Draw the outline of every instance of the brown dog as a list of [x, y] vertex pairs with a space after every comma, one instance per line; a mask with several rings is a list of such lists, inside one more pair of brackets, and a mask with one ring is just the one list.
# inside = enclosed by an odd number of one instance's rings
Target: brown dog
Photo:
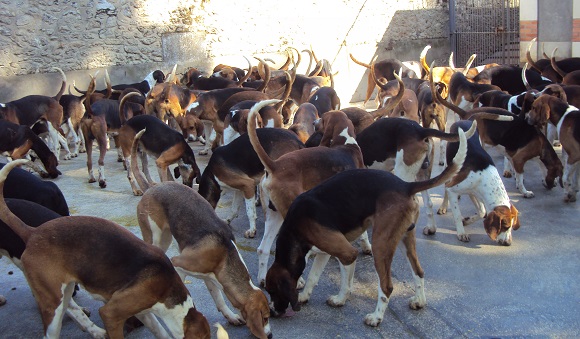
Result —
[[[269, 322], [270, 313], [267, 299], [263, 292], [253, 284], [243, 259], [235, 243], [235, 239], [230, 226], [218, 217], [210, 204], [194, 190], [178, 183], [166, 182], [153, 187], [144, 194], [137, 207], [137, 214], [144, 241], [166, 251], [174, 238], [179, 246], [179, 255], [170, 259], [183, 280], [189, 275], [202, 279], [210, 292], [219, 311], [234, 325], [246, 324], [257, 338], [264, 339], [272, 337]], [[226, 305], [222, 292], [223, 291], [233, 306], [241, 311], [241, 316], [237, 315]]]
[[[256, 115], [259, 110], [266, 105], [278, 102], [277, 100], [267, 100], [256, 104], [251, 110], [248, 119], [248, 134], [252, 145], [261, 162], [264, 166], [266, 173], [260, 184], [261, 192], [262, 206], [267, 206], [264, 236], [258, 248], [259, 262], [259, 268], [258, 279], [261, 285], [265, 282], [266, 270], [270, 249], [291, 203], [299, 194], [310, 189], [331, 176], [344, 170], [364, 167], [360, 150], [354, 138], [354, 126], [342, 111], [329, 111], [323, 117], [324, 125], [322, 129], [326, 126], [321, 144], [328, 147], [317, 147], [307, 148], [287, 153], [274, 160], [267, 154], [257, 136], [256, 131]], [[370, 253], [370, 245], [366, 248]]]
[[86, 216], [61, 217], [47, 222], [36, 228], [28, 226], [8, 209], [2, 193], [6, 177], [12, 168], [28, 161], [18, 160], [5, 166], [0, 172], [0, 218], [27, 244], [21, 258], [26, 276], [39, 307], [43, 322], [45, 337], [58, 337], [63, 316], [71, 298], [75, 284], [80, 284], [91, 294], [106, 302], [99, 311], [109, 338], [122, 338], [124, 321], [135, 315], [158, 336], [169, 336], [154, 315], [161, 317], [173, 337], [186, 338], [210, 338], [209, 324], [205, 318], [195, 307], [189, 292], [163, 251], [145, 243], [125, 228], [104, 219]]

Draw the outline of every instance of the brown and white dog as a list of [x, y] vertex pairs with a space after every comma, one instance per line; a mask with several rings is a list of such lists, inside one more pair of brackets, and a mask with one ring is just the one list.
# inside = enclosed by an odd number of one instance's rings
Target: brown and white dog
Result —
[[58, 100], [52, 97], [40, 95], [30, 95], [19, 99], [5, 103], [0, 103], [0, 118], [9, 121], [13, 123], [27, 126], [31, 128], [38, 123], [44, 123], [49, 136], [49, 145], [52, 151], [58, 159], [60, 154], [60, 147], [59, 132], [63, 117], [63, 109]]
[[[172, 257], [171, 261], [183, 280], [188, 276], [196, 277], [204, 281], [218, 309], [231, 324], [238, 325], [245, 323], [257, 338], [264, 339], [272, 337], [269, 321], [270, 313], [268, 301], [263, 291], [253, 284], [243, 259], [237, 247], [231, 227], [217, 216], [211, 205], [193, 189], [174, 182], [166, 182], [153, 187], [144, 194], [137, 207], [137, 215], [144, 241], [167, 251], [174, 238], [179, 246], [179, 255]], [[241, 316], [236, 314], [226, 305], [222, 291], [233, 306], [241, 311]]]
[[21, 260], [27, 280], [38, 304], [43, 321], [45, 337], [59, 337], [64, 312], [69, 304], [75, 284], [80, 284], [91, 294], [106, 303], [98, 310], [110, 338], [119, 338], [123, 337], [123, 325], [126, 319], [135, 315], [158, 336], [165, 337], [169, 335], [154, 315], [162, 319], [172, 336], [182, 338], [210, 338], [209, 324], [205, 318], [195, 307], [189, 292], [163, 251], [145, 243], [125, 228], [104, 219], [86, 216], [61, 217], [47, 222], [36, 228], [28, 226], [8, 209], [2, 191], [6, 177], [12, 168], [28, 161], [16, 160], [3, 168], [0, 172], [0, 217], [26, 244]]
[[31, 162], [31, 167], [43, 177], [57, 178], [62, 173], [57, 169], [58, 159], [39, 136], [34, 133], [28, 126], [21, 125], [0, 119], [0, 153], [6, 152], [9, 157], [13, 159], [21, 159], [28, 156], [28, 152], [32, 150], [41, 161], [45, 169], [43, 169]]
[[[477, 119], [480, 141], [484, 144], [498, 147], [504, 156], [504, 177], [511, 177], [515, 171], [516, 187], [525, 198], [532, 198], [536, 195], [524, 187], [524, 165], [530, 160], [535, 160], [540, 168], [544, 175], [543, 185], [548, 189], [555, 187], [555, 178], [559, 178], [562, 186], [562, 164], [551, 144], [543, 133], [535, 127], [528, 124], [525, 119], [525, 112], [516, 115], [502, 108], [492, 107], [481, 107], [466, 111], [442, 99], [439, 94], [435, 93], [436, 99], [459, 115], [463, 119]], [[534, 94], [527, 94], [523, 97], [530, 96], [534, 98]], [[490, 114], [497, 118], [488, 118]]]
[[292, 125], [288, 127], [288, 130], [292, 131], [297, 134], [300, 140], [305, 143], [308, 139], [314, 132], [314, 123], [319, 117], [316, 107], [310, 103], [304, 103], [299, 106], [295, 113], [293, 118]]
[[[329, 305], [337, 307], [345, 304], [352, 285], [358, 250], [350, 243], [369, 228], [373, 229], [372, 245], [375, 265], [379, 279], [377, 304], [374, 312], [365, 315], [365, 323], [370, 326], [378, 326], [383, 319], [393, 288], [390, 268], [398, 243], [402, 240], [406, 248], [407, 258], [412, 269], [415, 285], [415, 295], [409, 300], [409, 306], [414, 309], [425, 307], [424, 272], [417, 258], [414, 227], [419, 215], [419, 208], [414, 195], [419, 192], [443, 184], [458, 172], [464, 161], [466, 149], [465, 135], [460, 131], [461, 148], [452, 163], [438, 176], [426, 181], [407, 182], [386, 171], [366, 169], [349, 170], [336, 174], [312, 189], [300, 195], [292, 202], [277, 238], [275, 261], [268, 271], [266, 279], [266, 289], [270, 295], [275, 315], [284, 314], [289, 304], [295, 312], [300, 309], [300, 304], [308, 301], [313, 288], [317, 283], [326, 263], [332, 255], [337, 258], [344, 267], [339, 294], [332, 296], [326, 301]], [[305, 267], [304, 255], [314, 246], [323, 252], [316, 256], [303, 291], [298, 295], [296, 284]]]
[[542, 127], [549, 122], [557, 127], [558, 137], [562, 145], [563, 161], [565, 164], [562, 179], [566, 193], [564, 201], [569, 202], [575, 202], [578, 189], [579, 191], [580, 163], [580, 111], [574, 106], [568, 104], [562, 100], [550, 95], [543, 94], [535, 100], [527, 117], [527, 122], [531, 125]]
[[[459, 173], [450, 181], [446, 183], [445, 198], [438, 212], [440, 214], [445, 214], [450, 204], [457, 232], [457, 236], [460, 241], [469, 242], [471, 237], [465, 232], [464, 226], [469, 225], [478, 220], [484, 218], [484, 227], [489, 237], [500, 244], [510, 246], [512, 241], [512, 230], [517, 230], [520, 226], [517, 210], [510, 200], [500, 176], [489, 154], [484, 150], [479, 141], [479, 136], [476, 132], [468, 141], [467, 155]], [[462, 193], [469, 195], [477, 210], [476, 214], [469, 217], [463, 218], [459, 209], [459, 197]], [[451, 125], [451, 131], [455, 132], [459, 129], [468, 130], [474, 122], [465, 119]], [[449, 161], [457, 153], [458, 143], [448, 141], [446, 155]], [[427, 235], [433, 235], [437, 229], [426, 227], [422, 232]]]
[[[250, 144], [248, 134], [244, 134], [234, 140], [230, 143], [215, 149], [200, 178], [198, 191], [215, 209], [226, 187], [233, 190], [232, 206], [226, 220], [229, 223], [237, 217], [239, 208], [245, 201], [245, 208], [249, 221], [250, 228], [243, 235], [248, 238], [253, 238], [256, 234], [256, 188], [264, 173], [264, 167]], [[280, 128], [261, 128], [256, 131], [260, 141], [271, 158], [276, 159], [286, 153], [306, 147], [293, 132]]]
[[[248, 117], [248, 135], [253, 148], [267, 172], [260, 183], [262, 206], [267, 206], [264, 236], [258, 248], [259, 264], [258, 281], [263, 285], [265, 281], [268, 259], [271, 247], [280, 228], [292, 201], [300, 194], [314, 187], [324, 180], [344, 170], [364, 167], [362, 155], [354, 137], [354, 128], [351, 122], [342, 111], [332, 111], [325, 113], [321, 119], [323, 134], [321, 145], [327, 147], [310, 147], [287, 153], [274, 160], [267, 154], [257, 136], [256, 131], [256, 114], [263, 107], [277, 102], [277, 100], [266, 100], [258, 103], [252, 108]], [[365, 244], [365, 251], [370, 253], [370, 245], [367, 240]]]
[[[139, 196], [154, 184], [147, 170], [147, 156], [151, 155], [155, 160], [161, 182], [173, 179], [168, 166], [178, 162], [178, 170], [184, 184], [191, 187], [195, 178], [200, 178], [200, 172], [192, 149], [183, 138], [182, 134], [174, 130], [155, 117], [148, 115], [140, 115], [129, 119], [119, 131], [119, 140], [127, 170], [127, 176], [131, 185], [134, 195]], [[141, 175], [135, 172], [136, 162], [137, 144], [140, 148], [143, 171], [145, 172], [147, 181], [143, 181]], [[139, 184], [140, 190], [135, 184], [135, 175]]]

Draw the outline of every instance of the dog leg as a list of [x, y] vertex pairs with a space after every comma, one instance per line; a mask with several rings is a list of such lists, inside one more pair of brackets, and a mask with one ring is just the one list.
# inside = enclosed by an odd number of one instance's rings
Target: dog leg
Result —
[[525, 188], [524, 183], [524, 175], [523, 162], [522, 164], [516, 163], [514, 166], [516, 183], [516, 187], [521, 194], [522, 194], [524, 198], [534, 198], [535, 194], [531, 191], [529, 191]]
[[369, 240], [368, 233], [367, 231], [364, 231], [358, 239], [359, 243], [361, 247], [362, 253], [368, 255], [372, 255], [372, 246]]
[[504, 171], [503, 176], [506, 178], [511, 178], [513, 173], [515, 172], [512, 165], [507, 156], [504, 156]]
[[341, 284], [340, 289], [338, 294], [332, 296], [327, 299], [327, 304], [333, 307], [339, 307], [345, 304], [347, 299], [350, 294], [354, 280], [354, 276], [356, 260], [351, 264], [346, 266], [341, 263], [339, 264], [341, 272]]
[[263, 207], [266, 208], [265, 226], [264, 234], [260, 244], [257, 250], [258, 254], [259, 269], [258, 270], [258, 281], [261, 286], [265, 286], [265, 280], [268, 267], [268, 260], [270, 255], [270, 251], [283, 222], [283, 218], [279, 211], [274, 211], [267, 207]]
[[298, 298], [298, 302], [303, 303], [307, 303], [312, 293], [314, 287], [316, 286], [323, 271], [330, 258], [329, 254], [321, 252], [316, 254], [305, 285], [303, 290], [299, 294]]
[[156, 183], [155, 182], [151, 177], [149, 170], [148, 160], [148, 156], [145, 152], [139, 151], [142, 165], [142, 170], [147, 180], [150, 185], [154, 185]]
[[486, 212], [484, 204], [474, 195], [470, 194], [469, 196], [471, 200], [476, 208], [477, 212], [473, 215], [472, 216], [463, 218], [462, 225], [467, 226], [481, 219], [485, 216], [485, 212]]
[[217, 308], [224, 316], [230, 324], [235, 325], [242, 325], [246, 323], [242, 316], [234, 313], [227, 305], [223, 296], [221, 285], [217, 284], [216, 283], [215, 279], [205, 277], [201, 279], [203, 279], [215, 303]]
[[85, 153], [86, 151], [86, 147], [85, 142], [84, 133], [81, 128], [80, 130], [79, 128], [78, 134], [80, 142], [79, 141], [78, 149], [78, 153]]
[[66, 153], [64, 157], [64, 160], [69, 160], [73, 158], [73, 155], [70, 150], [68, 146], [68, 142], [66, 138], [59, 133], [57, 133], [57, 137], [59, 141], [60, 146], [64, 149]]
[[411, 231], [407, 231], [403, 238], [403, 243], [406, 249], [406, 256], [410, 265], [415, 285], [415, 295], [409, 299], [409, 304], [410, 308], [415, 309], [422, 308], [426, 306], [426, 297], [424, 287], [424, 271], [420, 265], [416, 251], [416, 236], [414, 230], [409, 230]]
[[0, 296], [0, 306], [2, 306], [6, 304], [6, 298], [1, 295]]
[[71, 153], [72, 157], [77, 157], [79, 152], [79, 145], [78, 145], [80, 140], [79, 137], [75, 131], [72, 123], [71, 118], [68, 118], [66, 123], [62, 125], [63, 131], [66, 128], [67, 131], [65, 133], [67, 141], [67, 144], [69, 140], [74, 146], [74, 152]]
[[567, 160], [564, 166], [563, 176], [563, 180], [564, 188], [566, 192], [566, 195], [564, 199], [565, 202], [576, 202], [576, 187], [573, 182], [576, 181], [576, 174], [577, 170], [576, 167], [578, 167], [578, 163], [574, 164], [570, 164]]
[[433, 203], [431, 199], [430, 200], [430, 195], [428, 190], [425, 190], [421, 192], [421, 194], [422, 198], [425, 212], [426, 212], [427, 220], [427, 225], [424, 229], [425, 232], [425, 228], [426, 229], [433, 232], [429, 234], [431, 234], [435, 233], [436, 227], [436, 222], [434, 217], [433, 208]]
[[245, 204], [246, 212], [249, 222], [249, 226], [250, 228], [244, 233], [244, 237], [247, 238], [254, 238], [256, 234], [256, 221], [257, 217], [256, 210], [256, 199], [255, 195], [249, 198], [244, 198]]
[[204, 128], [204, 134], [206, 138], [205, 142], [205, 146], [203, 150], [199, 151], [200, 156], [201, 155], [206, 155], [208, 154], [214, 139], [215, 139], [215, 132], [213, 128], [213, 124], [211, 121], [203, 120]]
[[162, 326], [155, 316], [155, 315], [150, 312], [135, 315], [137, 319], [138, 319], [153, 333], [156, 338], [170, 338], [169, 334]]
[[135, 178], [130, 166], [130, 157], [124, 158], [124, 162], [125, 168], [127, 172], [127, 177], [131, 186], [134, 195], [137, 196], [141, 196], [143, 195], [143, 191], [137, 186]]
[[46, 123], [48, 130], [49, 137], [51, 141], [52, 145], [52, 150], [58, 160], [60, 155], [60, 150], [59, 133], [49, 121], [46, 122]]
[[45, 329], [44, 338], [59, 338], [62, 325], [62, 319], [67, 309], [73, 293], [74, 291], [75, 284], [71, 282], [72, 283], [65, 284], [61, 287], [62, 297], [59, 305], [51, 310], [55, 313], [52, 314], [52, 320], [47, 324], [46, 319], [47, 314], [41, 310], [42, 317], [45, 324]]
[[460, 241], [465, 242], [469, 242], [471, 237], [466, 233], [464, 228], [463, 223], [461, 212], [459, 208], [459, 200], [457, 194], [450, 191], [447, 191], [449, 202], [452, 212], [453, 218], [456, 228], [457, 233], [457, 237]]
[[88, 182], [91, 183], [97, 182], [93, 172], [92, 159], [93, 141], [89, 139], [90, 140], [86, 140], [86, 145], [87, 165], [87, 169], [89, 177]]
[[242, 192], [234, 188], [233, 193], [232, 201], [229, 212], [229, 216], [225, 219], [228, 224], [230, 224], [238, 215], [238, 211], [242, 202]]
[[69, 317], [75, 321], [83, 331], [88, 333], [94, 338], [106, 338], [107, 334], [105, 330], [95, 325], [88, 317], [79, 305], [75, 301], [72, 297], [69, 302], [68, 307], [66, 313]]
[[106, 134], [106, 133], [99, 135], [101, 136], [97, 138], [99, 149], [98, 170], [99, 174], [98, 181], [100, 188], [105, 188], [106, 186], [106, 180], [104, 168], [104, 161], [106, 153], [107, 152], [106, 145], [109, 139], [108, 138]]

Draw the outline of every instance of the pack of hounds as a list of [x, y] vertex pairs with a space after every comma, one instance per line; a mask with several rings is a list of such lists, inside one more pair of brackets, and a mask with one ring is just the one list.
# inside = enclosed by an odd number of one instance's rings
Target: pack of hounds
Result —
[[[425, 274], [417, 257], [415, 227], [421, 210], [428, 218], [422, 233], [432, 236], [437, 230], [429, 189], [444, 185], [446, 197], [436, 213], [451, 211], [459, 242], [471, 241], [464, 227], [482, 219], [487, 236], [500, 245], [512, 245], [512, 233], [520, 227], [518, 211], [508, 196], [499, 171], [485, 147], [497, 146], [504, 156], [503, 177], [515, 177], [517, 190], [526, 199], [536, 195], [524, 186], [524, 164], [535, 159], [543, 174], [545, 188], [563, 187], [564, 202], [575, 203], [580, 170], [580, 58], [556, 60], [555, 55], [534, 61], [529, 52], [526, 67], [492, 64], [471, 67], [475, 54], [463, 68], [426, 63], [428, 45], [417, 61], [375, 60], [365, 63], [350, 55], [353, 62], [369, 69], [365, 105], [376, 89], [377, 109], [343, 108], [334, 86], [335, 76], [327, 59], [317, 59], [312, 50], [287, 49], [283, 65], [256, 57], [258, 66], [246, 58], [247, 68], [219, 64], [207, 77], [200, 69], [190, 68], [178, 79], [175, 66], [171, 72], [153, 71], [141, 82], [113, 85], [105, 73], [105, 89], [97, 90], [97, 75], [91, 76], [87, 90], [74, 87], [80, 95], [64, 94], [68, 82], [64, 73], [56, 96], [31, 95], [0, 105], [0, 148], [9, 161], [0, 169], [0, 253], [22, 269], [38, 305], [46, 337], [59, 337], [64, 313], [94, 338], [122, 338], [127, 320], [140, 321], [157, 337], [210, 338], [213, 332], [183, 282], [188, 275], [204, 281], [217, 307], [230, 324], [245, 325], [256, 338], [273, 338], [270, 317], [292, 316], [309, 299], [330, 257], [337, 257], [341, 266], [340, 291], [326, 300], [330, 306], [344, 306], [351, 292], [359, 249], [352, 244], [359, 241], [363, 254], [373, 255], [379, 285], [376, 307], [363, 320], [369, 327], [381, 324], [393, 290], [391, 265], [398, 243], [403, 242], [412, 273], [415, 293], [408, 302], [411, 309], [426, 307]], [[142, 238], [104, 218], [71, 215], [57, 181], [39, 179], [59, 177], [58, 161], [68, 161], [86, 151], [88, 180], [106, 189], [105, 160], [111, 136], [134, 195], [140, 197], [136, 212]], [[256, 284], [243, 259], [230, 225], [243, 204], [250, 224], [244, 236], [251, 239], [257, 235], [257, 205], [266, 217], [259, 249]], [[97, 327], [72, 297], [80, 287], [105, 304], [98, 311], [105, 328]], [[225, 189], [233, 192], [232, 208], [225, 219], [214, 212]], [[475, 206], [476, 214], [463, 217], [457, 199], [467, 194]], [[208, 156], [207, 167], [199, 169], [190, 142], [206, 145], [197, 156]], [[154, 158], [160, 182], [156, 184], [148, 170], [148, 157]], [[308, 68], [302, 75], [297, 72], [303, 52], [311, 58]], [[97, 176], [93, 172], [92, 155], [94, 141], [99, 152]], [[180, 253], [169, 259], [165, 253], [174, 240]], [[433, 139], [440, 139], [440, 158], [436, 159]], [[217, 338], [229, 337], [218, 323]], [[303, 277], [309, 258], [313, 257], [309, 274]], [[435, 161], [442, 169], [432, 177]], [[561, 146], [561, 158], [553, 148]], [[273, 263], [268, 263], [275, 244]], [[419, 207], [419, 192], [425, 206]], [[0, 295], [0, 306], [7, 301]]]

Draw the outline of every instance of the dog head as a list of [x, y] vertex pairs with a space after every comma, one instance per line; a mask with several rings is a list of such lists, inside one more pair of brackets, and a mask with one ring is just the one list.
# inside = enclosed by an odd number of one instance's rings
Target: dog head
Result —
[[266, 277], [266, 291], [270, 294], [271, 304], [270, 310], [273, 316], [277, 317], [285, 314], [288, 305], [290, 305], [294, 311], [300, 311], [300, 306], [298, 303], [298, 292], [296, 288], [297, 284], [297, 280], [293, 278], [288, 270], [275, 261], [268, 271]]
[[256, 287], [249, 297], [248, 301], [240, 311], [248, 327], [254, 336], [261, 339], [272, 338], [272, 335], [269, 322], [270, 312], [268, 301], [262, 290]]
[[187, 314], [184, 319], [184, 338], [190, 338], [211, 339], [211, 333], [209, 324], [206, 318], [198, 311], [194, 308], [190, 308]]
[[486, 232], [491, 239], [498, 242], [501, 245], [510, 246], [512, 241], [512, 236], [511, 234], [512, 230], [517, 230], [520, 226], [518, 212], [514, 205], [510, 203], [510, 207], [502, 206], [495, 207], [486, 217], [484, 221], [484, 227]]
[[181, 129], [184, 139], [187, 139], [189, 141], [197, 141], [200, 136], [203, 136], [204, 129], [203, 124], [199, 118], [192, 114], [185, 114], [184, 116], [180, 116], [176, 117], [176, 119]]
[[534, 101], [530, 110], [526, 117], [526, 121], [531, 125], [534, 125], [542, 127], [545, 126], [550, 116], [550, 101], [553, 97], [549, 95], [542, 95]]
[[153, 73], [153, 77], [155, 80], [157, 84], [162, 83], [165, 81], [165, 74], [160, 70], [155, 70]]

